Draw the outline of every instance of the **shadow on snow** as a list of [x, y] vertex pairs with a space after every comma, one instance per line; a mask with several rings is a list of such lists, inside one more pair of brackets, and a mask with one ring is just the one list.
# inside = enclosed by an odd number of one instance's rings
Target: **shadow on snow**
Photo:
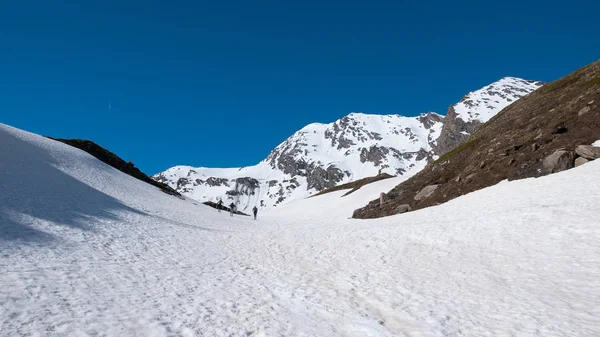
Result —
[[125, 205], [116, 199], [66, 174], [57, 168], [58, 163], [47, 150], [0, 129], [0, 246], [7, 242], [29, 243], [34, 242], [45, 242], [55, 239], [53, 235], [44, 231], [44, 229], [60, 229], [55, 226], [62, 226], [89, 231], [94, 229], [89, 222], [103, 222], [118, 221], [120, 213], [127, 212], [143, 213]]

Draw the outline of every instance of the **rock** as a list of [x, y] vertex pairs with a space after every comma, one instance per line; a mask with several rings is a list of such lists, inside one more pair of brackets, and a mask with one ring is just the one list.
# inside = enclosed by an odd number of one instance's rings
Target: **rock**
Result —
[[578, 112], [578, 116], [581, 116], [587, 113], [591, 110], [591, 107], [590, 106], [586, 106], [584, 107]]
[[477, 174], [473, 173], [471, 174], [470, 174], [464, 179], [468, 182], [472, 180], [476, 175]]
[[480, 170], [481, 169], [485, 168], [487, 164], [485, 163], [487, 162], [481, 162], [479, 166]]
[[378, 166], [382, 163], [384, 159], [389, 152], [389, 149], [385, 147], [381, 147], [373, 145], [369, 149], [363, 148], [361, 150], [360, 157], [360, 161], [363, 163], [367, 162], [371, 162]]
[[512, 160], [511, 158], [508, 164], [509, 166], [514, 164], [516, 161], [513, 157]]
[[568, 132], [568, 128], [565, 123], [558, 123], [554, 128], [553, 134], [562, 134]]
[[557, 150], [552, 154], [547, 157], [543, 160], [543, 168], [546, 173], [554, 173], [569, 169], [574, 167], [575, 153], [571, 151], [563, 150]]
[[589, 160], [583, 157], [579, 157], [575, 159], [574, 167], [577, 167], [586, 163], [590, 161]]
[[390, 201], [390, 200], [389, 196], [385, 193], [381, 192], [379, 202], [380, 200], [380, 206], [381, 206], [386, 203]]
[[591, 145], [579, 145], [575, 150], [576, 154], [589, 160], [594, 160], [600, 158], [600, 147], [596, 147]]
[[457, 183], [461, 181], [461, 177], [459, 176], [457, 176], [455, 180], [456, 184]]
[[415, 194], [414, 200], [421, 200], [427, 198], [432, 195], [434, 191], [438, 188], [439, 185], [429, 185], [425, 187], [416, 195]]
[[188, 185], [190, 182], [191, 181], [187, 178], [179, 178], [177, 181], [177, 189], [179, 189], [186, 185]]
[[321, 167], [316, 167], [309, 170], [307, 176], [307, 189], [311, 189], [313, 188], [318, 191], [335, 186], [339, 182], [343, 180], [344, 176], [343, 172], [338, 168], [331, 164], [326, 170]]
[[440, 135], [437, 139], [435, 145], [433, 145], [434, 150], [439, 154], [445, 153], [451, 150], [463, 142], [473, 133], [478, 129], [481, 124], [481, 122], [477, 120], [466, 122], [462, 119], [457, 117], [454, 107], [451, 106], [446, 114]]
[[397, 206], [395, 209], [395, 214], [399, 214], [411, 211], [412, 209], [410, 205], [408, 204], [404, 204]]
[[538, 151], [536, 150], [539, 149], [539, 145], [537, 143], [533, 143], [531, 147], [532, 152]]

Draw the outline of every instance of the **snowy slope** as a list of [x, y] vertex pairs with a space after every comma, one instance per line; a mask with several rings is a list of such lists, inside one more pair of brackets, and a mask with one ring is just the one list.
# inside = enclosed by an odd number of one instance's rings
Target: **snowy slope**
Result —
[[382, 192], [386, 193], [396, 186], [409, 178], [404, 176], [400, 176], [379, 181], [365, 185], [358, 190], [345, 196], [351, 189], [337, 191], [303, 199], [293, 201], [281, 207], [270, 210], [266, 212], [265, 217], [274, 218], [313, 219], [318, 218], [323, 219], [327, 218], [332, 219], [346, 219], [351, 217], [353, 212], [373, 200], [378, 198]]
[[69, 146], [0, 124], [0, 311], [0, 336], [67, 336], [90, 335], [125, 336], [578, 336], [600, 335], [600, 249], [600, 209], [600, 160], [570, 170], [541, 178], [507, 182], [456, 199], [440, 206], [369, 222], [339, 218], [270, 216], [255, 222], [245, 217], [232, 217], [188, 200], [181, 200], [126, 175]]
[[456, 116], [466, 122], [478, 121], [482, 123], [486, 122], [494, 116], [500, 111], [520, 98], [528, 94], [542, 86], [543, 82], [527, 80], [511, 77], [505, 77], [500, 80], [475, 91], [471, 92], [463, 97], [460, 102], [453, 106]]
[[166, 183], [186, 195], [200, 201], [214, 201], [221, 197], [227, 205], [233, 201], [241, 211], [248, 210], [256, 205], [265, 209], [270, 209], [288, 202], [304, 198], [318, 191], [343, 183], [375, 175], [380, 171], [396, 175], [410, 176], [422, 169], [433, 156], [431, 149], [441, 130], [442, 124], [442, 117], [434, 113], [423, 114], [417, 117], [405, 117], [397, 115], [371, 115], [359, 113], [353, 113], [330, 124], [310, 124], [297, 132], [273, 150], [267, 158], [255, 166], [240, 168], [219, 169], [176, 166], [152, 177], [157, 180]]

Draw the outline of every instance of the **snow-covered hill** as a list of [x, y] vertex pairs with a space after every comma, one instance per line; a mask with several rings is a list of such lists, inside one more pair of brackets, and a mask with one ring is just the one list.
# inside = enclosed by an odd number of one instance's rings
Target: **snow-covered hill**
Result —
[[467, 95], [449, 111], [447, 118], [432, 112], [415, 117], [405, 117], [397, 115], [372, 115], [360, 113], [353, 113], [330, 124], [310, 124], [294, 134], [274, 149], [266, 159], [254, 166], [241, 168], [219, 169], [176, 166], [154, 176], [156, 180], [167, 184], [184, 194], [201, 202], [216, 201], [219, 197], [227, 204], [234, 202], [241, 211], [247, 210], [257, 205], [265, 210], [306, 197], [324, 189], [346, 182], [376, 175], [380, 172], [409, 177], [421, 170], [431, 160], [455, 146], [477, 127], [514, 101], [539, 87], [543, 83], [507, 77]]
[[[284, 206], [257, 221], [228, 215], [190, 200], [182, 200], [110, 167], [73, 147], [0, 124], [0, 337], [9, 336], [261, 336], [546, 336], [600, 336], [600, 268], [600, 226], [600, 159], [567, 171], [540, 178], [506, 182], [469, 194], [439, 206], [377, 220], [350, 220], [345, 213], [336, 217], [322, 209], [311, 216], [310, 208], [320, 207], [326, 199], [300, 200], [307, 213], [286, 213]], [[355, 192], [358, 199], [376, 191], [368, 185]], [[337, 205], [348, 202], [332, 193]]]

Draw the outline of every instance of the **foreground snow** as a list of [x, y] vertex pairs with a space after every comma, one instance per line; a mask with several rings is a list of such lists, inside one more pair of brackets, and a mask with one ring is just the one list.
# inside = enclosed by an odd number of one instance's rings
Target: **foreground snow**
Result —
[[109, 167], [75, 148], [0, 125], [0, 293], [0, 336], [62, 336], [83, 335], [130, 336], [564, 336], [596, 336], [600, 334], [600, 208], [600, 160], [572, 170], [539, 179], [508, 182], [457, 199], [441, 206], [374, 221], [349, 220], [305, 207], [303, 214], [272, 214], [256, 222], [243, 217], [231, 217], [190, 201], [172, 197]]

